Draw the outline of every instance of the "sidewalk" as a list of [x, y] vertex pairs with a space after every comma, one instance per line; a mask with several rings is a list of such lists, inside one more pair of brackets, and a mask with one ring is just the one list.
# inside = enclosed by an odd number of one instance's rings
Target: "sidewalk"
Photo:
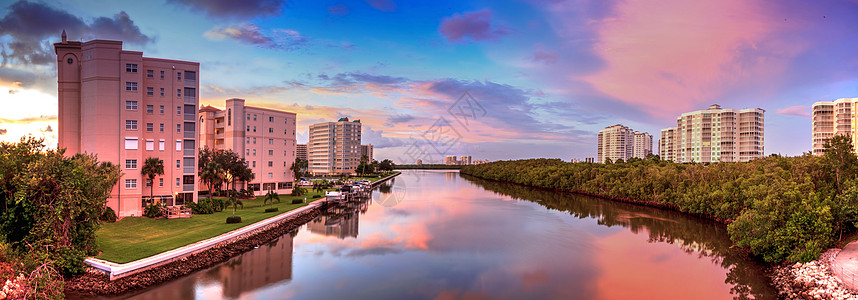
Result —
[[835, 256], [830, 263], [830, 267], [835, 276], [848, 288], [854, 291], [858, 291], [858, 241], [853, 241], [843, 248], [843, 250]]

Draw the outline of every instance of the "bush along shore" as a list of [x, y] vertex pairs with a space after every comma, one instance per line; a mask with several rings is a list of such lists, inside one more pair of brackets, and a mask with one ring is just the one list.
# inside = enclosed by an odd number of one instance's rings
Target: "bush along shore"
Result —
[[136, 274], [111, 281], [107, 275], [97, 271], [91, 270], [83, 275], [72, 278], [66, 281], [65, 290], [66, 294], [109, 295], [117, 295], [128, 291], [141, 289], [186, 275], [192, 272], [213, 266], [219, 263], [226, 261], [235, 256], [251, 250], [294, 230], [318, 216], [321, 212], [318, 207], [303, 212], [277, 223], [261, 228], [242, 237], [234, 239], [195, 254], [190, 255]]

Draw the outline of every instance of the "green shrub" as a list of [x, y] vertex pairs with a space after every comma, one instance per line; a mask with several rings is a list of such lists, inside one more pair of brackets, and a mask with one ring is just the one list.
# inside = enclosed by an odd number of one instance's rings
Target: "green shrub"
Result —
[[318, 195], [314, 195], [313, 194], [312, 199], [317, 199], [322, 198], [322, 195], [320, 195], [316, 194]]
[[210, 203], [213, 210], [214, 211], [219, 212], [224, 210], [227, 206], [226, 201], [222, 198], [212, 198]]
[[296, 187], [292, 189], [291, 196], [301, 196], [305, 194], [306, 193], [306, 189], [300, 187]]
[[241, 221], [241, 217], [237, 216], [232, 216], [234, 217], [227, 217], [226, 222], [227, 224], [240, 223]]
[[114, 210], [110, 207], [106, 206], [103, 212], [99, 218], [99, 220], [110, 223], [112, 223], [116, 221], [117, 217]]
[[190, 202], [185, 205], [191, 209], [193, 214], [211, 214], [215, 212], [210, 201], [206, 198], [202, 198], [204, 199], [199, 199], [197, 203]]
[[267, 213], [271, 212], [275, 212], [278, 211], [278, 208], [274, 207], [272, 208], [266, 208], [265, 211]]
[[163, 216], [162, 207], [160, 204], [154, 204], [154, 203], [146, 206], [144, 210], [144, 215], [149, 218], [157, 218]]
[[299, 204], [303, 203], [304, 200], [302, 199], [293, 199], [291, 203], [292, 204]]

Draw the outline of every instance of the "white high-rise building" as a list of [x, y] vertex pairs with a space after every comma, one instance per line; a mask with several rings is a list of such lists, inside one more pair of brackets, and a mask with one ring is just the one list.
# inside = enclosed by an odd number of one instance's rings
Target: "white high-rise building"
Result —
[[[663, 129], [660, 147], [666, 148], [659, 153], [666, 153], [662, 158], [681, 163], [694, 162], [744, 162], [763, 157], [764, 153], [764, 110], [759, 108], [740, 109], [723, 109], [717, 104], [711, 106], [707, 109], [685, 113], [677, 118], [677, 127]], [[673, 140], [672, 155], [670, 157], [670, 140]]]
[[647, 133], [642, 133], [631, 129], [621, 124], [611, 126], [607, 127], [599, 132], [598, 136], [597, 159], [597, 163], [604, 163], [609, 157], [613, 162], [621, 159], [626, 161], [630, 158], [635, 157], [645, 159], [647, 155], [652, 153], [652, 136]]
[[[833, 101], [823, 101], [814, 103], [812, 107], [812, 154], [821, 156], [824, 152], [824, 142], [837, 134], [845, 135], [854, 138], [858, 129], [855, 123], [858, 118], [858, 98], [843, 98]], [[858, 149], [855, 142], [853, 139], [853, 148]]]
[[309, 131], [308, 153], [309, 169], [313, 174], [320, 175], [349, 174], [354, 173], [360, 162], [361, 152], [361, 125], [360, 120], [349, 121], [349, 118], [342, 118], [335, 122], [328, 122], [311, 125]]

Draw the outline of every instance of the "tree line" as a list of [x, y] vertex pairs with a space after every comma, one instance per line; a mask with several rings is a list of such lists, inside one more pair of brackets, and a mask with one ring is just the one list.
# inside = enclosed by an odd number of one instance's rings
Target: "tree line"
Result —
[[725, 222], [731, 239], [738, 246], [747, 248], [767, 262], [796, 261], [804, 262], [816, 259], [821, 252], [858, 228], [858, 159], [852, 150], [851, 138], [837, 135], [825, 143], [826, 151], [823, 156], [814, 156], [809, 153], [796, 157], [784, 157], [776, 155], [741, 163], [677, 164], [652, 155], [646, 159], [633, 158], [625, 162], [600, 164], [590, 163], [570, 163], [557, 159], [533, 159], [497, 162], [463, 167], [462, 173], [482, 178], [538, 187], [578, 192], [614, 198], [633, 199], [673, 208], [682, 212], [714, 218]]

